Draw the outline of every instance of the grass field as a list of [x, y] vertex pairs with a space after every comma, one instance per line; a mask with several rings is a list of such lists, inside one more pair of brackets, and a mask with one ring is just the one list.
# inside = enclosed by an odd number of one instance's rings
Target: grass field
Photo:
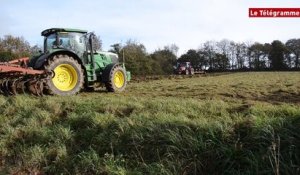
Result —
[[173, 77], [150, 81], [130, 82], [125, 93], [113, 94], [100, 90], [92, 93], [83, 92], [76, 96], [68, 97], [59, 97], [55, 96], [37, 97], [22, 95], [11, 97], [0, 96], [0, 174], [150, 174], [278, 174], [300, 174], [300, 72], [250, 72], [252, 73], [217, 74], [194, 77]]

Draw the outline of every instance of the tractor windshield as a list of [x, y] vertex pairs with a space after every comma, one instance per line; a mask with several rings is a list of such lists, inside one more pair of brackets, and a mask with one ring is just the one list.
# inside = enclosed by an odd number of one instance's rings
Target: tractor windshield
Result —
[[187, 66], [185, 62], [184, 63], [180, 63], [180, 67], [186, 67]]
[[61, 32], [59, 33], [54, 33], [49, 35], [45, 37], [45, 52], [49, 51], [50, 52], [54, 50], [55, 49], [67, 49], [72, 51], [79, 55], [82, 55], [84, 52], [86, 48], [85, 43], [85, 35], [81, 33], [75, 33]]

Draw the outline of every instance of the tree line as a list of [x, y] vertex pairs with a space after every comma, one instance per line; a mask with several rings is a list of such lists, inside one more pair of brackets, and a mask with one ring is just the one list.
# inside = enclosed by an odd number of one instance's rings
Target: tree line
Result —
[[300, 39], [291, 39], [284, 43], [278, 40], [274, 40], [272, 43], [246, 42], [236, 42], [225, 39], [218, 41], [208, 41], [204, 43], [197, 49], [191, 49], [177, 58], [178, 47], [174, 44], [165, 47], [161, 49], [158, 49], [152, 53], [148, 54], [144, 45], [133, 41], [129, 41], [123, 46], [119, 44], [112, 45], [112, 49], [110, 51], [117, 53], [121, 59], [125, 57], [127, 61], [126, 64], [129, 70], [136, 74], [142, 75], [155, 74], [169, 74], [173, 73], [173, 69], [177, 62], [190, 62], [195, 67], [199, 67], [208, 71], [253, 71], [276, 70], [300, 70]]
[[148, 53], [144, 45], [135, 41], [129, 40], [123, 45], [119, 43], [115, 44], [111, 46], [113, 48], [108, 51], [118, 54], [121, 62], [125, 61], [126, 69], [130, 70], [134, 75], [152, 75], [169, 74], [173, 73], [174, 66], [177, 62], [177, 58], [176, 54], [177, 54], [179, 48], [174, 44], [169, 45], [162, 48], [158, 49], [152, 53]]
[[[197, 49], [190, 49], [179, 57], [177, 55], [179, 47], [174, 44], [168, 45], [158, 49], [151, 53], [148, 53], [145, 46], [141, 43], [129, 39], [125, 44], [117, 43], [112, 45], [110, 51], [118, 54], [121, 62], [125, 61], [127, 69], [135, 75], [147, 75], [172, 74], [176, 62], [191, 62], [194, 67], [200, 67], [208, 71], [246, 71], [251, 70], [255, 71], [266, 70], [300, 70], [300, 39], [291, 39], [284, 43], [278, 40], [274, 40], [272, 43], [246, 42], [236, 42], [225, 39], [218, 41], [208, 41], [204, 43]], [[11, 35], [6, 35], [0, 39], [0, 61], [9, 61], [9, 60], [26, 56], [30, 57], [38, 53], [41, 48], [36, 45], [32, 46], [22, 37], [15, 37]], [[102, 41], [99, 35], [96, 39], [98, 44], [96, 48], [101, 49], [102, 47]]]
[[296, 70], [300, 68], [300, 64], [299, 60], [300, 54], [300, 39], [291, 39], [284, 43], [278, 40], [274, 40], [273, 42], [264, 44], [257, 42], [252, 43], [250, 42], [236, 42], [225, 39], [217, 42], [213, 41], [208, 41], [202, 44], [200, 48], [196, 50], [192, 49], [188, 51], [179, 58], [178, 61], [190, 61], [195, 66], [203, 67], [209, 70], [214, 71], [244, 70], [257, 70], [255, 71], [264, 70]]
[[5, 35], [4, 37], [0, 37], [0, 61], [3, 62], [18, 58], [25, 57], [29, 57], [33, 55], [38, 53], [41, 49], [38, 45], [30, 46], [29, 42], [27, 41], [22, 37], [15, 37], [11, 35]]

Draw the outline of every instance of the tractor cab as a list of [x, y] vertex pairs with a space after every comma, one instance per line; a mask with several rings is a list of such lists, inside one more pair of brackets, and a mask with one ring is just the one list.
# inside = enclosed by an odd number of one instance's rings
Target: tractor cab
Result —
[[60, 49], [64, 49], [72, 51], [78, 55], [80, 57], [82, 57], [85, 51], [90, 50], [87, 46], [88, 46], [87, 31], [83, 30], [67, 29], [58, 29], [52, 28], [54, 29], [48, 29], [42, 32], [42, 36], [44, 36], [44, 51], [45, 53], [49, 52], [51, 53], [52, 52]]
[[191, 67], [191, 63], [189, 62], [177, 62], [177, 67], [180, 68], [187, 68]]

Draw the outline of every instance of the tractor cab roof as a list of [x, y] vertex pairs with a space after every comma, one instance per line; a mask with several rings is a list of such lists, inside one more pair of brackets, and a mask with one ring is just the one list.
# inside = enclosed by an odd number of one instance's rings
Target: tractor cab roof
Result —
[[82, 33], [86, 33], [89, 31], [85, 30], [76, 29], [64, 28], [49, 28], [51, 29], [47, 29], [43, 31], [42, 31], [41, 35], [44, 36], [48, 36], [53, 33], [60, 32], [67, 32]]

